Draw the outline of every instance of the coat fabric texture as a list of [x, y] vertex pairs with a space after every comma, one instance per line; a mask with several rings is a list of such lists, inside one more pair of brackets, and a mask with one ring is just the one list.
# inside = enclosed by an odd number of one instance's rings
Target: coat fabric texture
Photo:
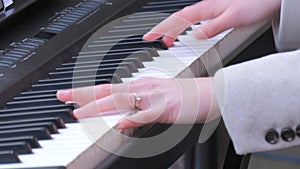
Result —
[[300, 50], [296, 50], [300, 47], [300, 12], [299, 8], [300, 4], [300, 0], [282, 0], [281, 9], [277, 19], [274, 20], [273, 25], [275, 43], [279, 53], [269, 55], [265, 57], [231, 66], [218, 70], [214, 77], [215, 93], [226, 128], [234, 145], [237, 154], [242, 154], [286, 148], [300, 144], [300, 70]]

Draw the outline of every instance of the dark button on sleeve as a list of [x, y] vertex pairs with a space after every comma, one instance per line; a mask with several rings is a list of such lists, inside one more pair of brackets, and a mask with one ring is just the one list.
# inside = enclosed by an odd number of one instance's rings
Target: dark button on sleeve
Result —
[[265, 136], [265, 140], [269, 143], [272, 144], [276, 144], [279, 140], [279, 135], [276, 130], [272, 129], [271, 129], [267, 131]]
[[299, 124], [296, 128], [296, 133], [299, 138], [300, 136], [300, 126]]
[[289, 128], [284, 128], [281, 133], [281, 137], [284, 141], [289, 142], [293, 141], [295, 137], [295, 133], [293, 129]]

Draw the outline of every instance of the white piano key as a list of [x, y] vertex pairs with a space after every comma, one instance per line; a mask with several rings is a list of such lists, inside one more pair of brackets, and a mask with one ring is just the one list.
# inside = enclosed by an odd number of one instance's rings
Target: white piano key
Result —
[[[52, 135], [53, 139], [51, 140], [39, 141], [43, 148], [34, 149], [34, 154], [24, 155], [20, 155], [21, 163], [11, 164], [1, 164], [0, 168], [6, 169], [11, 168], [37, 167], [58, 166], [65, 166], [68, 168], [94, 168], [104, 157], [98, 155], [104, 152], [101, 152], [93, 140], [101, 137], [109, 131], [118, 121], [123, 116], [119, 115], [115, 116], [107, 116], [103, 118], [107, 121], [107, 124], [95, 123], [95, 121], [90, 119], [83, 120], [81, 124], [79, 123], [67, 124], [67, 128], [59, 130], [60, 134]], [[195, 63], [200, 58], [207, 57], [211, 57], [212, 51], [210, 50], [215, 49], [220, 55], [221, 60], [227, 59], [234, 56], [229, 56], [230, 53], [243, 44], [243, 46], [246, 39], [247, 43], [251, 43], [254, 38], [258, 36], [267, 29], [266, 23], [261, 23], [247, 28], [226, 31], [208, 40], [198, 40], [191, 37], [190, 33], [179, 37], [180, 42], [175, 42], [174, 46], [164, 51], [158, 51], [160, 57], [155, 58], [153, 62], [144, 62], [145, 68], [139, 69], [139, 73], [134, 73], [132, 78], [122, 78], [124, 82], [133, 80], [134, 79], [147, 76], [156, 77], [176, 77], [188, 67]], [[117, 145], [122, 143], [112, 142], [112, 137], [105, 141]], [[95, 133], [86, 133], [86, 129], [89, 131], [94, 128], [101, 130], [95, 130]], [[84, 127], [83, 129], [82, 125], [88, 124], [92, 124]], [[89, 163], [84, 163], [87, 159]]]
[[[91, 126], [100, 134], [96, 135], [93, 135], [94, 138], [92, 139], [89, 132], [86, 132], [85, 124], [89, 123], [90, 124], [97, 122], [97, 118], [85, 119], [81, 121], [83, 123], [76, 123], [66, 124], [67, 128], [63, 129], [59, 129], [60, 134], [52, 134], [53, 139], [49, 140], [43, 140], [39, 141], [41, 148], [33, 149], [33, 154], [19, 155], [19, 157], [22, 162], [13, 164], [4, 164], [0, 165], [1, 169], [15, 168], [34, 167], [39, 167], [62, 166], [70, 166], [76, 159], [79, 154], [83, 155], [90, 146], [94, 144], [95, 136], [101, 137], [105, 133], [112, 127], [116, 125], [118, 121], [122, 116], [120, 115], [115, 115], [111, 116], [107, 116], [103, 117], [102, 124], [97, 123], [96, 126]], [[100, 132], [95, 128], [98, 128], [103, 131]]]

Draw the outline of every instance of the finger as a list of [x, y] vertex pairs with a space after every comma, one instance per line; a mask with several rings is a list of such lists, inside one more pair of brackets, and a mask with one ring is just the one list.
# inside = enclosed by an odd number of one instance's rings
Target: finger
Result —
[[117, 128], [121, 130], [127, 129], [130, 128], [134, 128], [142, 126], [146, 124], [153, 123], [157, 121], [157, 119], [154, 111], [152, 110], [154, 109], [148, 109], [144, 111], [140, 111], [135, 114], [125, 117], [119, 120], [118, 125], [117, 123]]
[[219, 4], [220, 5], [216, 5], [214, 1], [210, 0], [205, 0], [207, 1], [202, 1], [197, 3], [193, 5], [188, 6], [179, 11], [173, 14], [176, 16], [183, 18], [193, 24], [197, 23], [203, 20], [214, 18], [220, 14], [223, 5]]
[[167, 36], [176, 39], [179, 34], [192, 24], [192, 23], [185, 19], [179, 16], [177, 16], [173, 14], [164, 20], [153, 28], [147, 33], [144, 35], [143, 39], [146, 40], [154, 40], [159, 38], [163, 36]]
[[58, 92], [57, 90], [56, 96], [59, 100], [64, 102], [71, 101], [70, 96], [72, 91], [70, 90], [59, 90]]
[[163, 40], [163, 42], [168, 46], [166, 47], [171, 47], [176, 39], [171, 37], [165, 36], [164, 36], [162, 40]]
[[143, 36], [143, 40], [148, 41], [159, 39], [162, 35], [161, 33], [157, 34], [155, 33], [149, 32]]
[[150, 30], [149, 32], [144, 35], [143, 39], [146, 40], [154, 40], [165, 36], [168, 38], [163, 39], [167, 46], [171, 46], [171, 45], [175, 40], [179, 34], [180, 34], [187, 28], [193, 24], [198, 22], [204, 19], [215, 17], [216, 13], [218, 12], [212, 12], [215, 10], [210, 6], [213, 6], [212, 1], [203, 1], [196, 4], [186, 7], [183, 9], [173, 14], [163, 21]]
[[132, 115], [122, 118], [118, 123], [118, 129], [122, 130], [124, 129], [138, 127], [143, 125], [160, 121], [161, 122], [170, 122], [167, 120], [169, 116], [173, 116], [171, 114], [166, 112], [166, 101], [164, 96], [163, 93], [159, 92], [155, 92], [150, 95], [147, 96], [149, 97], [143, 96], [142, 99], [141, 106], [142, 110]]
[[133, 101], [134, 99], [132, 94], [126, 93], [117, 93], [119, 94], [115, 94], [96, 100], [91, 102], [73, 111], [74, 116], [79, 119], [83, 118], [90, 117], [97, 115], [101, 115], [101, 113], [109, 112], [114, 111], [115, 114], [123, 112], [125, 110], [129, 111], [128, 112], [133, 110]]
[[195, 37], [198, 39], [205, 39], [210, 38], [226, 30], [235, 26], [234, 24], [234, 20], [231, 14], [227, 12], [224, 12], [223, 14], [199, 26], [195, 29], [194, 29], [192, 33], [194, 37]]
[[110, 94], [110, 85], [100, 85], [96, 86], [93, 86], [78, 88], [67, 90], [61, 90], [56, 93], [58, 99], [64, 102], [75, 102], [81, 106], [87, 103], [97, 99], [97, 98], [105, 96], [109, 94]]

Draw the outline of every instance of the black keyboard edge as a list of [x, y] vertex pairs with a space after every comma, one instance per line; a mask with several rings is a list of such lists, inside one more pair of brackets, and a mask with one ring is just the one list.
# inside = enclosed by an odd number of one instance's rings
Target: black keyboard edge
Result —
[[[103, 8], [95, 13], [87, 19], [78, 24], [72, 25], [62, 32], [56, 35], [52, 38], [44, 45], [38, 48], [33, 56], [25, 62], [18, 64], [15, 68], [5, 72], [5, 81], [2, 83], [0, 83], [0, 107], [1, 107], [14, 96], [23, 91], [27, 89], [33, 83], [45, 76], [58, 65], [67, 60], [67, 56], [71, 56], [76, 54], [80, 51], [82, 46], [92, 33], [110, 21], [122, 16], [135, 12], [134, 9], [138, 9], [147, 3], [147, 1], [131, 0], [124, 1], [114, 0], [109, 0], [107, 5]], [[44, 58], [45, 55], [48, 58]]]
[[36, 0], [25, 0], [27, 1], [21, 0], [17, 0], [19, 1], [14, 1], [14, 5], [13, 3], [12, 6], [8, 7], [4, 13], [4, 14], [0, 16], [0, 23], [1, 25], [4, 21], [5, 22], [13, 16], [17, 14], [24, 9], [34, 3], [38, 1]]
[[66, 169], [66, 167], [62, 166], [53, 166], [49, 167], [34, 167], [26, 168], [28, 167], [25, 168], [21, 168], [24, 169]]

